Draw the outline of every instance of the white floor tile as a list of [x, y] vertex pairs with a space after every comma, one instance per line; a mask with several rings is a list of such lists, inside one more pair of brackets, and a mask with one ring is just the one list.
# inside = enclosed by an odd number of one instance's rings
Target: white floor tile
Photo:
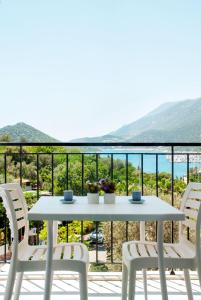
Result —
[[[89, 276], [89, 300], [121, 300], [121, 273], [97, 273]], [[79, 284], [78, 277], [73, 274], [70, 274], [66, 272], [60, 273], [55, 272], [55, 275], [52, 288], [52, 295], [51, 300], [61, 300], [65, 299], [74, 300], [79, 300]], [[23, 281], [20, 299], [21, 300], [43, 299], [44, 287], [44, 273], [32, 273], [26, 274]], [[169, 276], [167, 282], [169, 296], [169, 300], [175, 300], [175, 296], [179, 300], [187, 300], [186, 290], [184, 281], [179, 272], [176, 276]], [[148, 274], [148, 288], [149, 300], [161, 300], [160, 287], [160, 282], [157, 273]], [[138, 273], [136, 285], [136, 300], [144, 300], [142, 274]], [[192, 280], [192, 286], [194, 294], [194, 300], [200, 300], [201, 296], [199, 282], [194, 272], [191, 276]], [[5, 288], [7, 272], [0, 272], [0, 300], [3, 299], [3, 295]]]

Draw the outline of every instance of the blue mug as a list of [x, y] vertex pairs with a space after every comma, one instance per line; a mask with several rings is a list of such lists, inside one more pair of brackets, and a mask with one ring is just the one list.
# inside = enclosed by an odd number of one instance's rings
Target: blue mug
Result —
[[141, 191], [132, 191], [132, 200], [135, 201], [140, 201], [141, 199]]
[[64, 200], [67, 201], [72, 201], [73, 199], [73, 191], [71, 190], [65, 190], [64, 193]]

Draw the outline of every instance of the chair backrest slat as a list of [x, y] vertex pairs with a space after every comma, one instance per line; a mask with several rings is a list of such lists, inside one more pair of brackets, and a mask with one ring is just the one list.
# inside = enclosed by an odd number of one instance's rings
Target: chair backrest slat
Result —
[[16, 210], [16, 216], [17, 220], [21, 219], [22, 217], [24, 220], [24, 212], [21, 208], [20, 210]]
[[26, 224], [25, 219], [20, 219], [22, 220], [18, 220], [17, 223], [18, 230], [26, 226]]
[[[0, 196], [2, 197], [4, 206], [5, 206], [8, 219], [9, 219], [11, 230], [11, 234], [14, 239], [19, 242], [18, 243], [18, 244], [23, 243], [28, 243], [28, 231], [29, 231], [27, 219], [27, 213], [28, 211], [26, 201], [23, 194], [22, 190], [19, 184], [13, 183], [9, 183], [5, 184], [1, 184], [0, 187]], [[24, 238], [22, 241], [18, 241], [18, 229], [19, 231], [21, 229], [24, 228]]]
[[17, 200], [19, 198], [19, 194], [17, 190], [10, 190], [10, 195], [12, 200]]
[[200, 205], [200, 201], [197, 201], [194, 199], [195, 200], [191, 199], [187, 199], [186, 204], [185, 202], [185, 207], [190, 208], [197, 210], [199, 209]]
[[22, 204], [20, 200], [15, 200], [17, 201], [13, 201], [13, 205], [15, 210], [20, 209], [22, 209]]
[[198, 210], [189, 208], [185, 208], [184, 211], [184, 212], [187, 218], [188, 217], [190, 219], [194, 220], [196, 222], [198, 215]]
[[191, 190], [189, 193], [188, 198], [190, 199], [194, 199], [201, 200], [201, 194], [199, 190], [200, 190], [200, 184], [198, 183], [191, 183], [191, 188], [195, 190]]
[[185, 213], [186, 219], [185, 217], [185, 221], [181, 222], [180, 229], [180, 233], [185, 239], [186, 237], [186, 229], [188, 228], [192, 231], [196, 232], [197, 228], [197, 222], [200, 218], [201, 210], [200, 211], [201, 201], [201, 183], [198, 183], [190, 182], [187, 187], [182, 199], [181, 206], [181, 210]]

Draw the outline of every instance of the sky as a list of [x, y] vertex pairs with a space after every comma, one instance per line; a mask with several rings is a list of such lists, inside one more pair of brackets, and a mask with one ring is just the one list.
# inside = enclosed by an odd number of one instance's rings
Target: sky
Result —
[[4, 126], [22, 122], [29, 124], [62, 141], [68, 141], [75, 138], [102, 135], [110, 132], [141, 117], [165, 102], [176, 101], [201, 97], [201, 0], [169, 0], [165, 1], [149, 0], [14, 0], [0, 0], [0, 128]]

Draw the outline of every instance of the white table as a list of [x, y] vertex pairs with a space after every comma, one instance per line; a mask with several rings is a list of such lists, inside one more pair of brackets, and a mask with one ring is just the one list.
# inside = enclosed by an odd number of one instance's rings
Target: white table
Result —
[[42, 196], [28, 213], [28, 220], [48, 220], [48, 244], [46, 268], [45, 293], [44, 298], [46, 300], [50, 300], [52, 272], [53, 240], [53, 221], [89, 220], [96, 221], [158, 221], [157, 239], [158, 247], [159, 268], [160, 274], [162, 297], [163, 300], [168, 300], [163, 257], [163, 221], [173, 221], [184, 220], [185, 215], [181, 212], [167, 203], [154, 196], [144, 196], [145, 201], [144, 204], [132, 204], [127, 200], [131, 197], [125, 196], [120, 196], [116, 197], [116, 204], [104, 204], [101, 196], [100, 200], [100, 204], [88, 204], [87, 197], [75, 196], [76, 200], [75, 204], [62, 204], [60, 200], [63, 196]]

